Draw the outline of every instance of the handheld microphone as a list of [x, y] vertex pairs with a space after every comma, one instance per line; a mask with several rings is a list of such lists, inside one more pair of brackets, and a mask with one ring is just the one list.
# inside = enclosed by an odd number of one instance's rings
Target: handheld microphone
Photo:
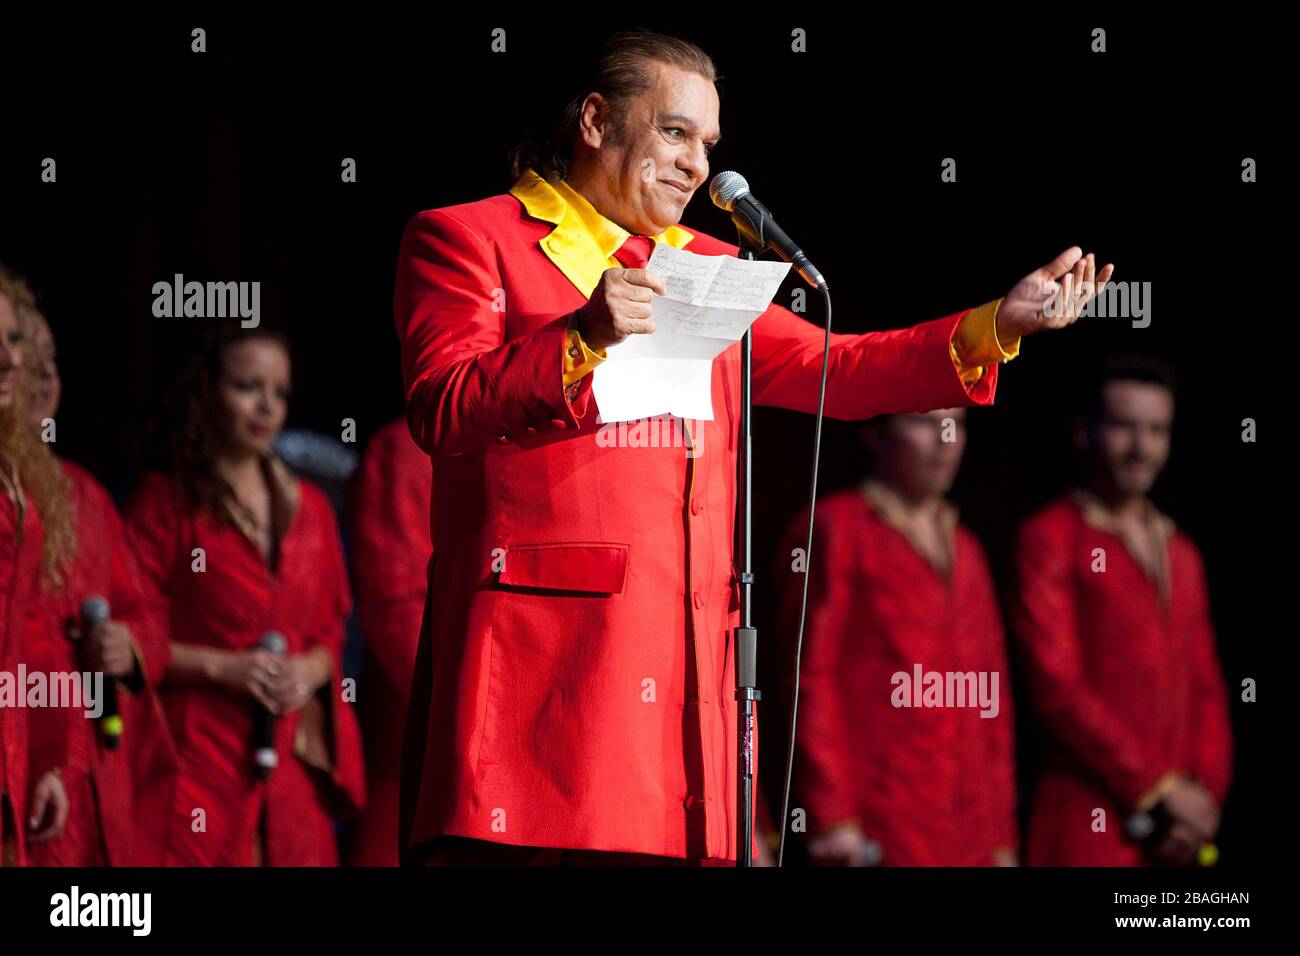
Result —
[[[1163, 803], [1158, 803], [1148, 811], [1137, 811], [1129, 815], [1124, 822], [1124, 832], [1128, 839], [1149, 849], [1158, 845], [1168, 833], [1174, 821]], [[1206, 842], [1197, 849], [1196, 864], [1203, 867], [1215, 866], [1218, 862], [1219, 852], [1217, 845], [1212, 842]]]
[[[115, 750], [119, 748], [123, 729], [123, 721], [118, 708], [116, 678], [107, 678], [104, 683], [104, 698], [102, 712], [98, 722], [103, 743], [107, 750]], [[92, 595], [85, 598], [81, 607], [81, 624], [83, 639], [88, 638], [96, 628], [111, 620], [111, 611], [109, 602], [100, 595]]]
[[717, 174], [710, 183], [709, 195], [715, 206], [730, 213], [739, 232], [746, 242], [760, 252], [770, 248], [782, 259], [791, 263], [797, 273], [815, 289], [828, 290], [826, 280], [812, 264], [804, 253], [777, 224], [769, 211], [753, 196], [744, 177], [733, 171], [725, 171]]
[[[267, 779], [271, 771], [278, 765], [279, 759], [274, 740], [276, 715], [259, 703], [255, 703], [253, 753], [254, 772], [259, 779]], [[269, 631], [262, 635], [258, 647], [276, 654], [284, 654], [287, 649], [287, 641], [279, 631]]]

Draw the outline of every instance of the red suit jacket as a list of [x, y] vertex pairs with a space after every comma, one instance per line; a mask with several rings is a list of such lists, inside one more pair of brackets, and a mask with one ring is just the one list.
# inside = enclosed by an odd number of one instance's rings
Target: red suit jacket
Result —
[[[58, 669], [47, 620], [42, 610], [40, 589], [44, 529], [33, 503], [27, 498], [21, 511], [0, 488], [0, 670], [11, 682], [10, 692], [21, 695], [27, 691], [18, 681], [20, 664], [29, 672], [49, 673]], [[49, 770], [66, 765], [68, 754], [67, 711], [50, 707], [26, 708], [15, 699], [0, 705], [0, 848], [11, 845], [16, 865], [28, 863], [26, 805], [30, 787]]]
[[[1143, 861], [1139, 849], [1122, 838], [1124, 818], [1166, 773], [1187, 773], [1199, 779], [1221, 805], [1231, 775], [1231, 739], [1225, 688], [1217, 658], [1201, 558], [1192, 542], [1177, 530], [1168, 538], [1167, 557], [1171, 590], [1167, 603], [1117, 535], [1086, 522], [1080, 504], [1066, 496], [1030, 519], [1021, 530], [1018, 549], [1019, 591], [1014, 624], [1021, 645], [1032, 702], [1048, 735], [1045, 769], [1032, 799], [1025, 861], [1032, 865], [1135, 865]], [[1105, 809], [1105, 831], [1096, 829], [1094, 808]], [[1105, 572], [1094, 571], [1098, 548], [1105, 552]]]
[[[404, 231], [394, 297], [412, 435], [423, 449], [435, 456], [430, 607], [417, 661], [403, 778], [403, 830], [408, 846], [444, 833], [511, 844], [632, 852], [690, 858], [735, 859], [735, 702], [729, 637], [737, 623], [738, 591], [732, 563], [739, 383], [739, 343], [713, 361], [713, 421], [688, 423], [669, 418], [651, 420], [624, 440], [599, 429], [589, 374], [568, 396], [561, 380], [567, 317], [588, 298], [559, 265], [569, 242], [595, 241], [527, 213], [519, 197], [507, 194], [418, 214]], [[833, 336], [826, 413], [841, 419], [993, 401], [996, 365], [967, 390], [949, 354], [960, 313], [903, 331]], [[816, 407], [824, 332], [775, 304], [754, 323], [753, 401], [813, 413]], [[684, 229], [685, 249], [702, 254], [737, 254], [736, 246]]]
[[[168, 663], [167, 622], [151, 616], [141, 593], [138, 569], [126, 545], [124, 530], [109, 494], [88, 472], [73, 463], [61, 460], [76, 521], [77, 552], [61, 586], [47, 588], [42, 599], [57, 656], [56, 669], [70, 672], [84, 670], [77, 646], [67, 638], [69, 625], [80, 622], [82, 601], [93, 594], [108, 599], [114, 620], [125, 622], [132, 630], [143, 683], [135, 693], [119, 690], [118, 701], [125, 728], [120, 751], [105, 749], [95, 723], [78, 711], [68, 714], [69, 758], [61, 769], [70, 804], [68, 820], [61, 837], [30, 849], [31, 863], [50, 866], [157, 865], [160, 861], [151, 823], [157, 819], [157, 807], [148, 795], [163, 787], [175, 772], [176, 756], [155, 689]], [[143, 792], [137, 806], [136, 786]]]
[[398, 862], [398, 820], [401, 749], [427, 584], [427, 572], [431, 549], [429, 518], [432, 478], [430, 457], [414, 444], [404, 419], [386, 425], [372, 438], [354, 481], [350, 496], [351, 552], [358, 624], [365, 642], [365, 662], [359, 689], [358, 709], [366, 751], [367, 807], [350, 832], [347, 861], [356, 866], [396, 866]]
[[[282, 632], [291, 655], [324, 645], [334, 657], [334, 675], [314, 702], [277, 720], [276, 744], [281, 760], [266, 782], [257, 779], [252, 765], [253, 703], [250, 698], [210, 686], [162, 686], [161, 694], [182, 765], [166, 812], [164, 840], [166, 865], [250, 865], [259, 822], [265, 815], [266, 866], [333, 865], [339, 862], [331, 817], [350, 814], [364, 804], [364, 776], [359, 733], [351, 704], [341, 701], [341, 654], [350, 594], [335, 517], [324, 492], [300, 480], [301, 498], [281, 546], [279, 571], [272, 575], [259, 548], [235, 526], [208, 513], [185, 510], [166, 476], [148, 474], [127, 508], [129, 537], [143, 573], [147, 597], [167, 616], [171, 640], [234, 650], [253, 649], [267, 630]], [[313, 714], [322, 717], [321, 731], [332, 744], [328, 761], [318, 769], [300, 755], [304, 738], [299, 726]], [[193, 571], [195, 548], [203, 548], [206, 571]], [[202, 809], [205, 829], [197, 828], [195, 811]]]
[[[955, 560], [948, 580], [921, 556], [905, 536], [874, 509], [857, 486], [818, 502], [801, 679], [794, 805], [806, 808], [811, 831], [854, 820], [881, 846], [885, 866], [993, 866], [995, 850], [1017, 851], [1013, 708], [1004, 634], [993, 582], [980, 543], [964, 526], [955, 525]], [[982, 717], [980, 706], [930, 708], [894, 707], [895, 673], [913, 676], [916, 663], [926, 672], [998, 672], [997, 716]], [[805, 547], [808, 515], [805, 509], [778, 556], [773, 575], [786, 584], [782, 634], [796, 635], [803, 575], [791, 572], [791, 549]]]

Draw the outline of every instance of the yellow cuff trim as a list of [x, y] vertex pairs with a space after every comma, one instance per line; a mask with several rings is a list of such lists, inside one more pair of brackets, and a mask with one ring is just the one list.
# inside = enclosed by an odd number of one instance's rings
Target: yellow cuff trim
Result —
[[[576, 329], [567, 329], [563, 360], [563, 385], [566, 387], [578, 381], [590, 372], [607, 357], [605, 348], [598, 352], [590, 349]], [[579, 354], [576, 358], [570, 350], [577, 348]]]
[[1008, 361], [1018, 356], [1020, 345], [1019, 336], [1004, 346], [997, 334], [997, 314], [1004, 299], [998, 299], [968, 311], [959, 322], [950, 346], [951, 355], [958, 372], [964, 383], [971, 384], [982, 377], [985, 366], [998, 362]]

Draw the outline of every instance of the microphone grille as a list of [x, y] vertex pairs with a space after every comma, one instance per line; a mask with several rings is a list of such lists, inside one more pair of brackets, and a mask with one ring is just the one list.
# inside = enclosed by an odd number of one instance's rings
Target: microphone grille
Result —
[[281, 654], [285, 653], [287, 649], [287, 642], [283, 634], [277, 631], [269, 631], [263, 634], [259, 642], [259, 646], [263, 649], [276, 653]]
[[749, 192], [748, 183], [742, 175], [733, 171], [724, 171], [717, 174], [710, 183], [709, 195], [714, 205], [728, 212], [732, 211], [734, 201]]
[[93, 625], [101, 624], [109, 620], [111, 616], [110, 606], [106, 599], [98, 595], [92, 595], [84, 599], [81, 608], [82, 617], [84, 621]]

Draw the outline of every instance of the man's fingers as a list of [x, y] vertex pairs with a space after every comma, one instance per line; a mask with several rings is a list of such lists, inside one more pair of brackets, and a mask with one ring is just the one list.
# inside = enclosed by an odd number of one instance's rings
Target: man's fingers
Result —
[[648, 269], [628, 269], [623, 271], [623, 276], [626, 281], [634, 285], [646, 287], [651, 289], [660, 295], [666, 295], [666, 287], [661, 277]]
[[29, 820], [29, 829], [34, 831], [40, 824], [45, 815], [49, 799], [48, 790], [44, 787], [37, 787], [33, 795], [33, 800]]
[[655, 330], [655, 325], [653, 320], [648, 319], [630, 319], [620, 324], [620, 330], [629, 334], [652, 334]]
[[1098, 275], [1097, 285], [1099, 290], [1103, 286], [1109, 281], [1114, 269], [1113, 264], [1106, 264]]
[[1071, 246], [1060, 254], [1051, 262], [1040, 270], [1052, 279], [1059, 279], [1067, 272], [1073, 268], [1076, 263], [1083, 255], [1081, 248], [1077, 246]]

